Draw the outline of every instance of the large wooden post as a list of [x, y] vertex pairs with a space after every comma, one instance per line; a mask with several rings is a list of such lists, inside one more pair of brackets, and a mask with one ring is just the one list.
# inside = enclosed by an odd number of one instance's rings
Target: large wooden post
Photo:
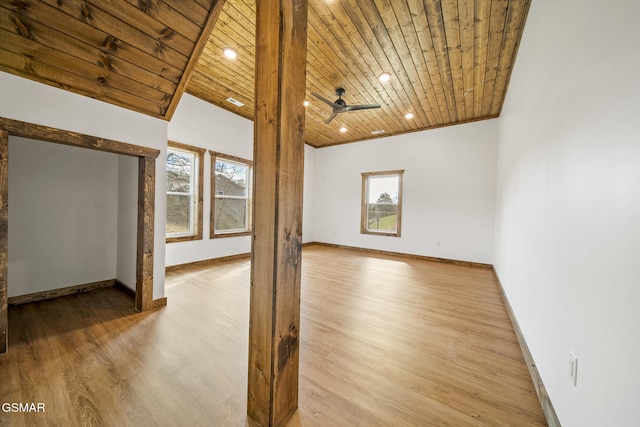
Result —
[[154, 257], [154, 226], [155, 204], [155, 178], [156, 166], [154, 157], [142, 156], [139, 160], [138, 183], [138, 229], [136, 271], [136, 285], [135, 308], [141, 312], [153, 309], [153, 279]]
[[4, 130], [0, 130], [0, 353], [6, 353], [8, 344], [8, 132]]
[[248, 397], [248, 415], [264, 427], [281, 425], [298, 407], [298, 378], [302, 219], [303, 172], [304, 150], [304, 101], [306, 84], [307, 0], [258, 0], [257, 5], [256, 50], [256, 105], [254, 127], [254, 220], [252, 254]]

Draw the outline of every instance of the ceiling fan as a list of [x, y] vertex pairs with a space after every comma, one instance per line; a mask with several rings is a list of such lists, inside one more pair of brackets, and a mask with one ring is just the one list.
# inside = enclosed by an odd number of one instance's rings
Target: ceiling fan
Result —
[[380, 105], [376, 104], [354, 105], [347, 105], [345, 101], [342, 98], [345, 92], [345, 89], [341, 87], [338, 87], [335, 92], [338, 97], [338, 99], [332, 102], [316, 93], [312, 92], [312, 96], [313, 95], [330, 106], [332, 107], [332, 113], [325, 122], [326, 125], [333, 120], [338, 114], [350, 111], [370, 109], [376, 108], [380, 108]]

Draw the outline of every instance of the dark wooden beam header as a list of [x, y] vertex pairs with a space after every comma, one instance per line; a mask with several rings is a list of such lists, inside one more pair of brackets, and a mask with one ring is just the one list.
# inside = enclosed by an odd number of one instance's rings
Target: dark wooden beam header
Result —
[[132, 156], [157, 158], [161, 154], [159, 150], [155, 149], [92, 136], [45, 126], [0, 117], [0, 129], [4, 129], [11, 135], [56, 143], [83, 148], [87, 148], [107, 152]]

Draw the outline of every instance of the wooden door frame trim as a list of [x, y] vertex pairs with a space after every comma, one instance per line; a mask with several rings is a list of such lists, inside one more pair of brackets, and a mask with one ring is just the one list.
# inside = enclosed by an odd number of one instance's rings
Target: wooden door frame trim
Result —
[[92, 136], [50, 127], [0, 117], [0, 353], [6, 353], [8, 342], [8, 219], [8, 150], [9, 136], [16, 136], [129, 156], [138, 157], [139, 161], [138, 174], [138, 212], [135, 307], [139, 312], [154, 309], [153, 294], [154, 233], [155, 187], [155, 162], [161, 151], [159, 150]]

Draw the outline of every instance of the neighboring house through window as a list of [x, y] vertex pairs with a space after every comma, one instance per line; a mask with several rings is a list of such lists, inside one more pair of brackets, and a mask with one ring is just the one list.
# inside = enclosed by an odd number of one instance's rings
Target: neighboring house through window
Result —
[[212, 152], [212, 193], [211, 226], [211, 238], [250, 234], [251, 230], [251, 196], [252, 162], [244, 159]]
[[206, 150], [175, 142], [168, 141], [166, 169], [167, 175], [167, 185], [166, 189], [167, 197], [166, 239], [167, 243], [202, 239], [202, 224], [203, 178], [204, 154]]
[[375, 172], [362, 173], [362, 197], [361, 230], [361, 234], [373, 234], [399, 237], [401, 229], [401, 217], [402, 183], [403, 170], [397, 170], [393, 171]]

